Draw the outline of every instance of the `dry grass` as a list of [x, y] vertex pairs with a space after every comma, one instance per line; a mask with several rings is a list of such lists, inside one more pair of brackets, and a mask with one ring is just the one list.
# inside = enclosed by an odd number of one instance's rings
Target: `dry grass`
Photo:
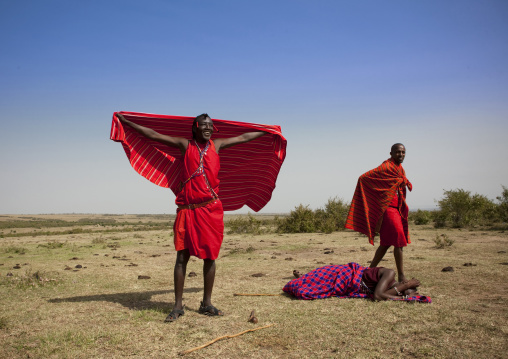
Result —
[[[173, 306], [172, 271], [175, 256], [170, 233], [166, 230], [106, 233], [87, 233], [67, 235], [27, 236], [0, 239], [0, 358], [124, 358], [173, 357], [182, 351], [205, 343], [215, 338], [270, 324], [275, 326], [230, 339], [226, 339], [185, 356], [191, 358], [219, 357], [285, 358], [310, 357], [317, 358], [456, 357], [505, 358], [508, 347], [508, 299], [506, 285], [508, 278], [508, 233], [433, 229], [415, 225], [411, 229], [413, 242], [405, 251], [406, 275], [417, 277], [422, 283], [421, 292], [433, 298], [431, 305], [336, 299], [297, 301], [285, 296], [235, 297], [234, 293], [279, 293], [295, 268], [304, 272], [329, 263], [339, 264], [355, 261], [366, 266], [376, 250], [364, 238], [352, 232], [337, 232], [330, 234], [259, 235], [226, 235], [217, 267], [213, 303], [227, 314], [221, 318], [208, 318], [197, 313], [202, 294], [201, 260], [191, 259], [187, 270], [197, 272], [197, 277], [187, 277], [184, 298], [186, 313], [177, 323], [162, 323]], [[443, 248], [437, 248], [434, 239], [444, 233], [454, 243]], [[113, 217], [122, 222], [154, 221], [148, 216], [130, 218]], [[388, 253], [381, 265], [394, 268], [393, 253]], [[247, 323], [251, 310], [256, 310], [259, 324]], [[445, 266], [453, 266], [454, 272], [441, 272]], [[138, 280], [139, 275], [150, 276], [145, 280]], [[71, 221], [80, 221], [75, 214]], [[265, 276], [253, 277], [257, 272]]]

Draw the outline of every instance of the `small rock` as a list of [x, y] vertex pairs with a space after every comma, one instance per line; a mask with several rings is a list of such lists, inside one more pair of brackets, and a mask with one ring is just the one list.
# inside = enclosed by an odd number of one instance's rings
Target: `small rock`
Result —
[[196, 272], [191, 271], [188, 275], [188, 277], [196, 277], [197, 276]]
[[74, 267], [76, 268], [82, 268], [82, 265], [79, 264]]
[[143, 279], [151, 279], [151, 277], [146, 275], [138, 275], [138, 280]]
[[260, 273], [256, 273], [251, 275], [253, 277], [261, 277], [266, 276], [266, 274]]
[[324, 254], [331, 254], [335, 252], [332, 250], [328, 251], [325, 251]]
[[256, 316], [255, 315], [255, 311], [253, 310], [250, 315], [248, 321], [249, 322], [254, 323], [252, 324], [257, 324], [258, 322], [258, 320]]
[[277, 257], [276, 256], [272, 256], [271, 259], [277, 259]]
[[450, 266], [446, 267], [445, 266], [442, 270], [442, 272], [453, 272], [454, 270], [454, 268]]
[[469, 267], [470, 266], [475, 266], [477, 265], [470, 262], [466, 262], [468, 263], [464, 263], [463, 266]]
[[63, 269], [66, 270], [71, 270], [72, 268], [68, 266], [67, 266]]
[[503, 251], [499, 251], [496, 253], [503, 254], [507, 252], [505, 251], [501, 250]]
[[286, 258], [285, 259], [285, 260], [290, 261], [294, 260], [293, 259], [292, 257], [288, 257]]
[[74, 257], [69, 260], [78, 260], [78, 258], [76, 257]]
[[5, 275], [8, 276], [13, 276], [13, 273], [9, 272]]
[[15, 269], [19, 269], [22, 267], [18, 264], [17, 264], [12, 268]]

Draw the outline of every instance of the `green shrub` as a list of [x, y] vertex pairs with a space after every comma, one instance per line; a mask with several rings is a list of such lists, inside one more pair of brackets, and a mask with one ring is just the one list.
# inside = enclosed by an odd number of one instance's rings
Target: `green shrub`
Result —
[[348, 204], [339, 198], [335, 197], [329, 199], [323, 208], [313, 211], [307, 206], [300, 205], [290, 212], [289, 216], [277, 220], [277, 231], [280, 233], [303, 233], [318, 232], [331, 233], [335, 231], [343, 230], [349, 209]]
[[504, 222], [508, 222], [508, 188], [504, 186], [502, 186], [503, 190], [502, 195], [495, 198], [501, 203], [499, 203], [498, 208], [498, 215], [500, 220]]
[[470, 226], [490, 224], [496, 221], [498, 212], [495, 203], [485, 196], [477, 194], [471, 195], [470, 191], [466, 191], [462, 189], [444, 191], [444, 198], [438, 201], [441, 213], [445, 220], [451, 222], [452, 227], [461, 228]]
[[225, 224], [229, 229], [228, 234], [248, 234], [257, 235], [263, 233], [262, 226], [262, 222], [254, 217], [250, 213], [246, 216], [240, 216], [230, 220]]
[[434, 240], [434, 242], [436, 246], [436, 248], [441, 249], [443, 248], [452, 246], [455, 241], [451, 239], [445, 234], [440, 234], [442, 235], [436, 235], [436, 237]]
[[277, 228], [278, 233], [308, 233], [316, 231], [315, 217], [314, 213], [308, 206], [304, 206], [301, 204], [289, 213], [289, 217], [278, 218]]
[[424, 225], [429, 223], [432, 219], [432, 215], [431, 211], [418, 209], [416, 212], [410, 212], [409, 219], [415, 221], [413, 222], [417, 225]]
[[447, 215], [440, 210], [438, 211], [433, 211], [432, 216], [432, 218], [434, 222], [434, 227], [437, 228], [444, 228], [446, 225], [446, 219]]

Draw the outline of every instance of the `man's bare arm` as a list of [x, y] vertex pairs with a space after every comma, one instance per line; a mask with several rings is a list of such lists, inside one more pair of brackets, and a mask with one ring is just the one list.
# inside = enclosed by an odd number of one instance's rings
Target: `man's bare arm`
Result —
[[248, 132], [236, 137], [226, 138], [222, 138], [214, 140], [215, 147], [217, 152], [219, 152], [219, 150], [239, 144], [248, 142], [260, 137], [266, 134], [268, 132], [259, 131], [254, 132]]
[[180, 149], [182, 153], [185, 153], [188, 145], [188, 141], [184, 138], [178, 137], [174, 137], [161, 134], [149, 128], [139, 125], [128, 120], [121, 114], [117, 113], [116, 115], [119, 120], [124, 124], [128, 125], [142, 135], [150, 139], [164, 144], [172, 147], [176, 147]]

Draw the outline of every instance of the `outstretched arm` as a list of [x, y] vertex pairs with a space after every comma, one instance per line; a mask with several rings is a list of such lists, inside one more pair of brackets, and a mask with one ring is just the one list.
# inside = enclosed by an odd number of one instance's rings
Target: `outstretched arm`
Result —
[[142, 135], [150, 139], [164, 144], [172, 147], [176, 147], [180, 149], [183, 155], [186, 150], [189, 142], [185, 139], [180, 137], [174, 137], [161, 134], [149, 128], [139, 125], [128, 120], [121, 114], [117, 113], [116, 115], [119, 120], [124, 124], [128, 125]]
[[393, 287], [390, 288], [389, 285], [394, 282], [395, 274], [393, 270], [386, 268], [382, 268], [379, 273], [380, 277], [379, 281], [375, 289], [374, 294], [374, 300], [386, 300], [394, 298], [400, 298], [397, 292], [404, 293], [408, 289], [415, 289], [421, 284], [418, 280], [414, 278], [404, 283], [398, 283]]
[[248, 132], [236, 137], [226, 138], [215, 139], [214, 142], [217, 153], [221, 149], [233, 146], [239, 144], [248, 142], [260, 137], [267, 133], [262, 131], [258, 131], [256, 132]]

